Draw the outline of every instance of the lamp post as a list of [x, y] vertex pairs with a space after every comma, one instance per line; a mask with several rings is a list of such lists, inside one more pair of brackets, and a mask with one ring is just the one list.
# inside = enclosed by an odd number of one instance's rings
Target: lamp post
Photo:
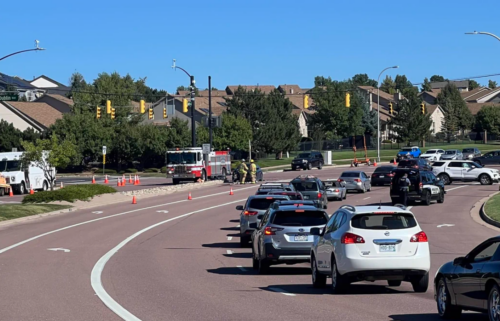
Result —
[[174, 58], [172, 67], [175, 71], [175, 69], [179, 69], [186, 73], [190, 79], [190, 86], [191, 92], [190, 91], [191, 108], [191, 115], [192, 143], [192, 147], [196, 147], [196, 133], [194, 113], [195, 107], [195, 81], [194, 76], [190, 75], [186, 70], [178, 66], [176, 66], [176, 61]]
[[33, 51], [41, 51], [46, 49], [39, 47], [39, 41], [37, 40], [35, 40], [35, 48], [31, 49], [23, 50], [16, 52], [10, 54], [0, 58], [0, 61], [14, 55], [26, 52]]
[[494, 34], [486, 32], [481, 32], [475, 31], [473, 32], [467, 32], [464, 34], [475, 35], [479, 35], [477, 34], [483, 35], [487, 35], [495, 38], [500, 41], [500, 37], [499, 37]]
[[398, 66], [393, 66], [385, 68], [381, 71], [378, 77], [377, 86], [377, 162], [380, 163], [380, 78], [385, 71], [389, 69], [396, 69], [400, 67]]

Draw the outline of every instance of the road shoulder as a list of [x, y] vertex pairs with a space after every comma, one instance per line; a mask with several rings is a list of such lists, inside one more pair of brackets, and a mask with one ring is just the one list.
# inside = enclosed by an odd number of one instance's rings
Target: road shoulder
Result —
[[471, 209], [470, 214], [473, 220], [477, 223], [481, 225], [500, 232], [500, 223], [493, 220], [487, 216], [484, 212], [484, 207], [487, 201], [493, 196], [500, 192], [495, 192], [482, 199], [475, 203]]

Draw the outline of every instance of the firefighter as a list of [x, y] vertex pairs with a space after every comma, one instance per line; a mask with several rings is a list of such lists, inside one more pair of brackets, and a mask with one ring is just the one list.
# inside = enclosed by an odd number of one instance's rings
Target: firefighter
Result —
[[256, 175], [257, 169], [256, 164], [255, 164], [253, 159], [251, 159], [250, 171], [251, 175], [252, 184], [255, 184], [256, 180]]
[[400, 196], [402, 203], [406, 208], [407, 205], [407, 198], [409, 190], [409, 185], [410, 187], [411, 182], [408, 178], [408, 174], [405, 173], [400, 179], [399, 185], [400, 189]]
[[239, 165], [240, 183], [240, 184], [244, 184], [245, 182], [248, 170], [248, 165], [247, 167], [245, 159], [242, 159], [241, 164]]

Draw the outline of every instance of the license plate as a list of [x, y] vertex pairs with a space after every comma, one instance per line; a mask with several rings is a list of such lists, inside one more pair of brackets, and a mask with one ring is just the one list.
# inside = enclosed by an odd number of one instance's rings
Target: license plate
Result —
[[306, 195], [302, 197], [305, 199], [309, 199], [309, 196]]
[[380, 178], [384, 178], [385, 176], [384, 175], [380, 175]]
[[300, 242], [307, 241], [308, 241], [308, 236], [306, 235], [295, 235], [294, 237], [294, 241]]
[[173, 177], [178, 177], [180, 175], [173, 175]]
[[395, 245], [380, 245], [380, 252], [396, 252]]

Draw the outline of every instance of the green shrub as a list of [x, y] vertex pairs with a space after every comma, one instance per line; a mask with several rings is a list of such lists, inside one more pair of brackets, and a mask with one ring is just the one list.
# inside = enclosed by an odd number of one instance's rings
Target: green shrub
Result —
[[155, 168], [147, 168], [149, 169], [145, 169], [144, 172], [147, 173], [158, 173], [159, 171], [159, 169]]
[[138, 171], [138, 170], [134, 168], [130, 168], [124, 171], [127, 173], [137, 173]]
[[120, 174], [125, 174], [125, 170], [121, 170], [117, 173]]
[[[93, 168], [92, 167], [91, 172], [97, 174], [101, 174], [103, 173], [103, 169], [101, 168]], [[117, 172], [116, 170], [112, 169], [104, 169], [104, 174], [116, 174]]]
[[165, 166], [161, 168], [161, 173], [166, 173], [167, 171], [167, 167]]
[[89, 200], [95, 196], [98, 195], [117, 192], [116, 189], [109, 186], [94, 184], [84, 184], [80, 185], [73, 185], [65, 187], [62, 189], [51, 191], [38, 192], [32, 195], [25, 196], [22, 202], [23, 204], [32, 203], [45, 203], [57, 201], [62, 201], [73, 202], [79, 200], [85, 201]]

